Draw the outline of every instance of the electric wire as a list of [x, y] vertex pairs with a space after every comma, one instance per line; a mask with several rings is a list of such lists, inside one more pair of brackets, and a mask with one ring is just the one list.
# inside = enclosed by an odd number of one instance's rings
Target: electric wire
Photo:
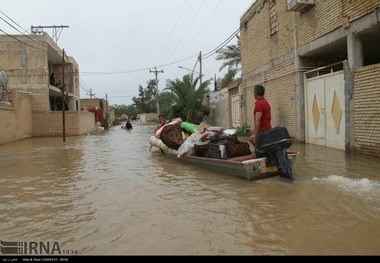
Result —
[[182, 52], [181, 54], [184, 54], [190, 46], [194, 41], [205, 26], [213, 15], [217, 9], [223, 1], [224, 0], [221, 0], [210, 14], [206, 21], [205, 22], [201, 27], [192, 40], [188, 45]]
[[175, 28], [176, 28], [183, 11], [185, 6], [187, 2], [187, 0], [185, 0], [182, 7], [180, 12], [178, 16], [174, 26], [168, 39], [159, 57], [159, 59], [158, 59], [156, 64], [160, 61], [164, 52], [165, 51], [168, 44], [174, 32]]
[[201, 5], [197, 11], [188, 27], [183, 35], [181, 39], [177, 45], [175, 49], [174, 49], [169, 57], [172, 57], [175, 52], [179, 46], [181, 44], [187, 33], [194, 21], [198, 14], [205, 2], [205, 0], [203, 0], [202, 4]]
[[25, 31], [24, 32], [24, 33], [28, 31], [29, 30], [26, 30], [22, 27], [16, 22], [13, 20], [8, 16], [0, 10], [0, 14], [1, 13], [6, 17], [20, 28]]
[[2, 32], [8, 36], [18, 41], [19, 42], [24, 44], [35, 49], [42, 51], [46, 51], [46, 50], [36, 47], [25, 42], [21, 40], [16, 37], [9, 34], [1, 29], [0, 28], [0, 32]]
[[1, 17], [0, 18], [2, 20], [14, 29], [26, 37], [34, 42], [35, 42], [41, 46], [45, 48], [45, 46], [40, 42], [35, 39], [33, 39], [29, 36], [23, 33], [15, 27], [12, 25], [7, 21]]

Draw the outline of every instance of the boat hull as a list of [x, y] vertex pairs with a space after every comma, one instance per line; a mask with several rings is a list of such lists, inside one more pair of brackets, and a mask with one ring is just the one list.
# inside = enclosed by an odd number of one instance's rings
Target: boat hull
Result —
[[[254, 180], [279, 175], [280, 173], [278, 169], [275, 165], [267, 165], [267, 157], [261, 158], [255, 158], [254, 154], [226, 159], [207, 158], [190, 155], [185, 155], [177, 158], [177, 151], [168, 147], [159, 139], [154, 136], [150, 136], [149, 142], [152, 147], [156, 147], [166, 156], [182, 162], [190, 163], [210, 169], [225, 174], [241, 177], [250, 180]], [[296, 159], [298, 152], [288, 152], [288, 158], [290, 167], [292, 168]]]

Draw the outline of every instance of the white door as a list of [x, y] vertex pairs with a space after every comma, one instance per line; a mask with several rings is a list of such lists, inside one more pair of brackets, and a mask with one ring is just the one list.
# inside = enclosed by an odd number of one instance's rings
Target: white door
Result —
[[307, 108], [306, 118], [307, 130], [307, 142], [313, 144], [321, 145], [325, 145], [326, 138], [325, 135], [325, 111], [324, 88], [324, 79], [321, 78], [317, 79], [307, 80], [306, 102]]
[[306, 142], [309, 143], [344, 150], [345, 148], [345, 117], [344, 76], [343, 72], [337, 72], [305, 80], [305, 102], [306, 111], [305, 115], [306, 131]]
[[231, 96], [231, 109], [232, 127], [235, 128], [236, 128], [240, 126], [240, 103], [239, 96], [238, 94], [236, 95]]
[[344, 83], [344, 77], [343, 73], [339, 74], [333, 74], [325, 79], [325, 83], [326, 111], [326, 146], [332, 148], [340, 149], [345, 150], [345, 106]]

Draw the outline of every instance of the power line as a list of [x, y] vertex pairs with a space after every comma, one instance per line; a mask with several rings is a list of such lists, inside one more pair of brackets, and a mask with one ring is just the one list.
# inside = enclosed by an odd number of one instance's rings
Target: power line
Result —
[[[216, 47], [210, 51], [202, 55], [202, 59], [206, 59], [212, 56], [220, 49], [227, 45], [240, 31], [244, 26], [244, 25], [237, 29], [226, 39], [220, 44]], [[89, 72], [91, 71], [85, 72], [87, 71], [80, 72], [81, 74], [98, 75], [108, 75], [125, 74], [139, 72], [143, 71], [148, 70], [153, 67], [146, 67], [144, 68], [134, 69], [121, 71], [97, 72]], [[196, 58], [198, 59], [198, 53], [185, 58], [157, 66], [163, 68], [172, 65], [191, 59]], [[249, 22], [252, 18], [252, 17], [246, 21], [247, 22]]]
[[28, 46], [41, 51], [46, 51], [46, 50], [33, 46], [21, 40], [16, 37], [9, 34], [1, 29], [0, 30], [0, 31], [7, 35], [8, 36]]
[[[99, 72], [84, 72], [86, 71], [81, 72], [81, 74], [102, 75], [108, 75], [125, 74], [139, 72], [143, 71], [148, 70], [153, 67], [145, 67], [147, 68], [134, 69], [122, 71]], [[234, 31], [232, 35], [231, 35], [225, 40], [215, 48], [203, 55], [202, 54], [202, 59], [206, 59], [210, 57], [216, 53], [216, 51], [222, 48], [228, 44], [240, 31], [242, 27], [239, 27], [238, 29]], [[157, 66], [162, 68], [182, 62], [190, 59], [197, 58], [198, 60], [198, 53], [185, 58], [168, 63], [160, 65]]]
[[217, 9], [219, 7], [223, 0], [222, 1], [221, 0], [210, 14], [206, 21], [199, 30], [196, 34], [192, 40], [188, 45], [183, 51], [182, 54], [186, 52], [187, 50], [197, 37], [204, 27], [208, 22]]
[[175, 29], [177, 26], [179, 20], [181, 16], [185, 6], [187, 2], [187, 0], [185, 0], [183, 4], [182, 8], [178, 16], [174, 26], [170, 35], [164, 47], [158, 60], [157, 59], [157, 63], [159, 62], [169, 42], [169, 41], [171, 38], [173, 34]]
[[[152, 68], [153, 67], [148, 67], [144, 68], [136, 69], [121, 71], [101, 72], [81, 72], [81, 74], [85, 74], [102, 75], [107, 75], [122, 74], [139, 72], [148, 70]], [[192, 59], [198, 55], [199, 54], [194, 54], [190, 56], [176, 61], [161, 65], [157, 66], [160, 67], [165, 67], [179, 63], [187, 60]]]
[[164, 73], [164, 71], [163, 70], [159, 70], [159, 72], [156, 68], [153, 70], [149, 70], [150, 73], [154, 73], [156, 77], [155, 81], [156, 83], [156, 91], [157, 107], [157, 112], [158, 116], [160, 114], [159, 107], [159, 99], [158, 84], [158, 74], [160, 73]]
[[203, 59], [206, 59], [215, 54], [217, 50], [221, 49], [222, 48], [228, 44], [240, 31], [241, 28], [238, 28], [238, 29], [224, 41], [218, 46], [212, 50], [207, 53], [203, 55]]
[[197, 11], [191, 22], [183, 35], [183, 36], [179, 42], [176, 47], [172, 52], [170, 56], [171, 57], [177, 49], [179, 45], [180, 45], [187, 33], [194, 21], [198, 14], [205, 2], [205, 0], [203, 0], [202, 4], [201, 5]]
[[1, 11], [0, 12], [1, 13], [5, 16], [20, 28], [25, 31], [24, 32], [24, 33], [28, 31], [29, 30], [26, 30], [13, 20], [4, 13]]
[[[33, 39], [29, 36], [20, 31], [0, 16], [1, 21], [2, 20], [17, 31], [34, 42], [35, 42], [45, 48], [45, 46], [41, 41], [37, 39]], [[0, 31], [7, 35], [8, 36], [26, 45], [42, 51], [46, 51], [46, 50], [38, 48], [27, 43], [21, 40], [16, 37], [11, 35], [0, 29]], [[81, 79], [79, 79], [79, 87], [88, 94], [89, 93], [93, 96], [95, 97], [95, 93], [92, 93], [92, 89], [89, 90]], [[28, 31], [23, 28], [16, 22], [4, 13], [4, 12], [0, 11], [1, 15], [2, 14], [20, 28], [26, 32], [26, 31]], [[28, 76], [45, 76], [49, 75], [45, 73], [43, 74], [28, 74]], [[75, 74], [74, 70], [71, 63], [68, 63], [71, 69], [72, 74]], [[51, 28], [51, 27], [56, 30], [57, 26], [53, 26], [49, 27], [50, 26], [45, 26], [43, 27], [47, 27]], [[69, 62], [69, 59], [65, 51], [64, 54], [65, 55], [68, 62]], [[42, 26], [34, 27], [32, 25], [32, 29], [35, 28], [43, 28]], [[60, 28], [67, 27], [69, 26], [60, 26]], [[67, 75], [70, 73], [67, 73], [63, 75]], [[57, 39], [58, 41], [58, 36]]]
[[35, 42], [41, 46], [45, 48], [45, 46], [40, 42], [34, 39], [33, 39], [27, 35], [26, 35], [15, 27], [8, 22], [4, 19], [1, 16], [0, 19], [2, 20], [14, 29], [26, 37], [34, 42]]

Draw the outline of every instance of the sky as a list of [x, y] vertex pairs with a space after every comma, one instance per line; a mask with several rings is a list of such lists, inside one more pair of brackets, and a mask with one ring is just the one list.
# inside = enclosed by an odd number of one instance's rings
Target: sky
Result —
[[[0, 16], [25, 34], [29, 34], [31, 26], [69, 26], [61, 31], [57, 44], [60, 48], [65, 49], [68, 56], [74, 57], [79, 66], [81, 85], [81, 98], [90, 98], [87, 92], [91, 89], [97, 98], [108, 98], [110, 105], [132, 104], [132, 97], [138, 96], [139, 84], [145, 88], [149, 79], [155, 79], [156, 75], [150, 72], [156, 69], [164, 73], [158, 73], [160, 93], [164, 88], [168, 79], [182, 79], [183, 75], [193, 72], [197, 74], [200, 69], [197, 61], [200, 51], [205, 57], [202, 61], [203, 80], [223, 76], [226, 70], [218, 71], [223, 62], [215, 59], [214, 51], [228, 40], [239, 27], [241, 17], [256, 0], [117, 0], [98, 1], [90, 0], [69, 0], [61, 1], [33, 0], [13, 0], [0, 7]], [[8, 34], [21, 34], [1, 19], [0, 28]], [[45, 31], [52, 37], [53, 30], [47, 27]], [[227, 43], [236, 44], [236, 36]]]

